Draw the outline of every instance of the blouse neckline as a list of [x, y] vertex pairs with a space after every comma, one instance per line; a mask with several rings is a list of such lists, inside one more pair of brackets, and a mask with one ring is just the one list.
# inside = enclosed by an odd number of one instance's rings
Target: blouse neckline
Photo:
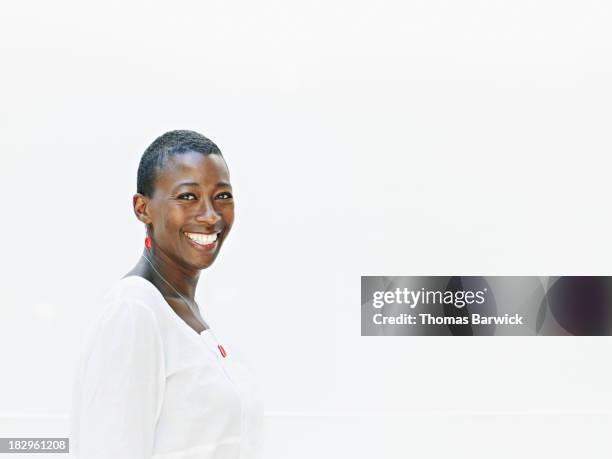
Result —
[[181, 324], [179, 324], [182, 328], [186, 328], [189, 333], [193, 336], [194, 335], [207, 338], [213, 333], [210, 327], [206, 329], [199, 333], [186, 323], [172, 308], [165, 299], [161, 293], [153, 283], [141, 276], [135, 275], [130, 275], [120, 279], [120, 282], [132, 278], [140, 279], [153, 290], [155, 295], [169, 308], [169, 312], [171, 316]]

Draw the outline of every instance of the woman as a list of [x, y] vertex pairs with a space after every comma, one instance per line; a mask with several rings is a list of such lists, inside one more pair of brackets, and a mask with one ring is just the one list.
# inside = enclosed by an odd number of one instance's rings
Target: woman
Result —
[[191, 131], [171, 131], [156, 139], [143, 154], [138, 168], [137, 191], [133, 198], [134, 215], [146, 226], [145, 248], [139, 262], [108, 292], [100, 318], [91, 327], [77, 373], [72, 416], [72, 450], [78, 458], [238, 459], [257, 456], [259, 411], [242, 369], [203, 319], [194, 296], [201, 270], [212, 265], [230, 231], [234, 220], [234, 204], [228, 169], [218, 147], [206, 137]]

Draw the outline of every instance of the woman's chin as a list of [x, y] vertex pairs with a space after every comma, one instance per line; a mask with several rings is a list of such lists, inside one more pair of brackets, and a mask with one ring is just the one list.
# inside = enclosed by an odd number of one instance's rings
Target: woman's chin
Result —
[[195, 269], [202, 270], [208, 268], [213, 264], [216, 259], [217, 255], [217, 251], [205, 257], [198, 257], [194, 259], [192, 264], [197, 268]]
[[212, 266], [214, 262], [215, 261], [211, 261], [211, 262], [204, 264], [197, 265], [197, 269], [199, 270], [203, 270], [208, 268]]

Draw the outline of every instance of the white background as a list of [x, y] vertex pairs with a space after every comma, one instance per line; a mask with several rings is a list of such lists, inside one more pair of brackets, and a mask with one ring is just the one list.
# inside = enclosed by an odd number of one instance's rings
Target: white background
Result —
[[266, 398], [266, 458], [355, 457], [516, 457], [520, 455], [607, 457], [612, 453], [604, 435], [612, 426], [610, 338], [425, 338], [360, 336], [360, 275], [609, 275], [612, 256], [609, 167], [612, 88], [612, 27], [609, 3], [597, 1], [342, 1], [326, 2], [17, 2], [3, 6], [0, 16], [1, 81], [0, 92], [0, 192], [3, 198], [1, 231], [0, 436], [67, 436], [71, 383], [82, 328], [96, 315], [95, 300], [139, 258], [144, 232], [130, 209], [140, 155], [157, 136], [170, 129], [195, 129], [217, 142], [226, 157], [235, 193], [237, 219], [217, 261], [202, 275], [197, 297], [206, 317], [260, 375]]

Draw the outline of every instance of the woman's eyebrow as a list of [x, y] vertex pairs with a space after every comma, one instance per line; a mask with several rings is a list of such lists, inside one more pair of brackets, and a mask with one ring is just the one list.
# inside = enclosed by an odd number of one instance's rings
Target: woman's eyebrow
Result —
[[174, 190], [183, 186], [199, 186], [199, 183], [195, 182], [182, 182], [178, 184], [172, 189]]
[[[196, 182], [182, 182], [178, 184], [172, 189], [174, 190], [182, 186], [199, 186], [200, 184]], [[220, 187], [225, 186], [231, 188], [231, 186], [228, 182], [221, 181], [217, 183], [217, 187]]]

